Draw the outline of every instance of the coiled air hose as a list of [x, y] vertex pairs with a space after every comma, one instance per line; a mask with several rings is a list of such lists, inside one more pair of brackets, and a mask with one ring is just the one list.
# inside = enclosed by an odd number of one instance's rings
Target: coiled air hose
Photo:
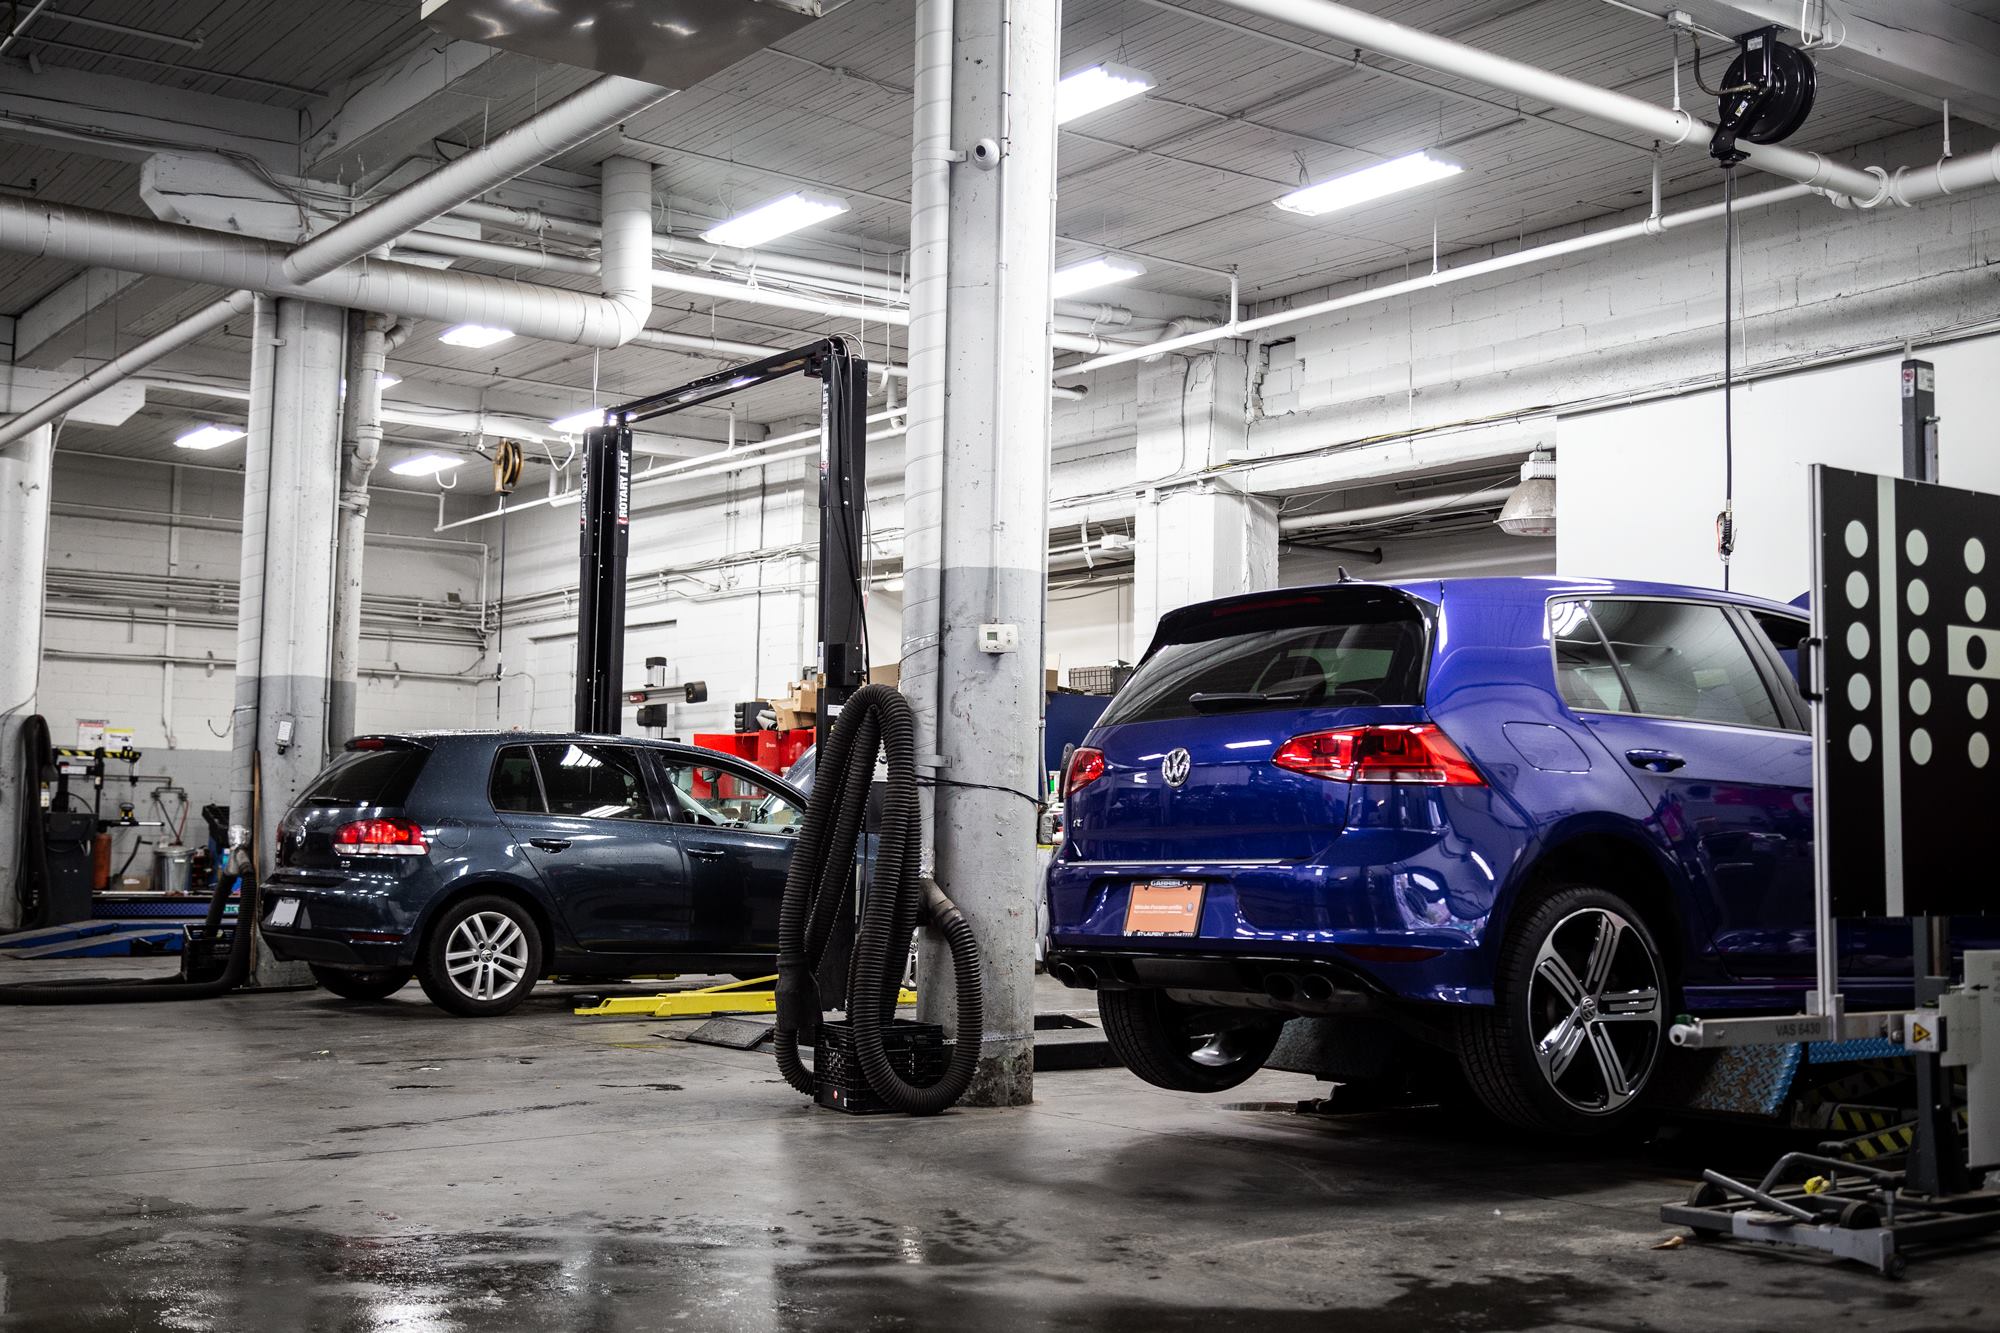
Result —
[[[249, 973], [251, 925], [256, 919], [257, 892], [252, 877], [247, 876], [230, 949], [222, 972], [210, 981], [190, 982], [173, 977], [126, 980], [83, 978], [38, 983], [0, 985], [0, 1005], [66, 1005], [197, 1000], [218, 996], [240, 986]], [[44, 718], [29, 717], [21, 732], [23, 766], [20, 865], [25, 878], [40, 894], [39, 902], [47, 902], [49, 874], [36, 789], [49, 763], [50, 739]], [[207, 908], [203, 939], [216, 940], [232, 889], [231, 880], [221, 877]]]
[[[813, 1096], [815, 1081], [799, 1055], [800, 1044], [817, 1044], [823, 1007], [814, 978], [842, 909], [851, 900], [857, 842], [879, 750], [886, 755], [887, 775], [875, 868], [863, 902], [848, 979], [846, 1005], [857, 1062], [871, 1090], [885, 1105], [910, 1114], [935, 1114], [953, 1105], [969, 1087], [977, 1067], [984, 1025], [980, 955], [970, 924], [938, 886], [920, 875], [921, 819], [915, 763], [915, 716], [908, 701], [893, 687], [869, 684], [845, 702], [818, 761], [816, 782], [788, 871], [780, 915], [774, 1051], [780, 1071], [795, 1090]], [[893, 1068], [885, 1048], [884, 1031], [893, 1018], [912, 933], [925, 920], [944, 935], [952, 958], [957, 998], [957, 1037], [941, 1080], [926, 1087], [906, 1083]]]

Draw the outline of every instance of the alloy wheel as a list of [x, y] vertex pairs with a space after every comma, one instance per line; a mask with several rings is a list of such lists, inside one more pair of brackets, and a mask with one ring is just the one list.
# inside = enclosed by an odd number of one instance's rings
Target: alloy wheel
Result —
[[445, 949], [446, 970], [454, 987], [467, 997], [481, 1002], [499, 999], [521, 982], [527, 972], [529, 953], [528, 937], [517, 922], [501, 912], [485, 911], [470, 914], [453, 929]]
[[1546, 1085], [1570, 1107], [1585, 1114], [1606, 1115], [1618, 1111], [1643, 1091], [1660, 1053], [1665, 1009], [1660, 965], [1645, 935], [1625, 916], [1609, 908], [1587, 907], [1565, 916], [1546, 936], [1537, 955], [1527, 992], [1529, 1031], [1537, 1034], [1534, 1056]]

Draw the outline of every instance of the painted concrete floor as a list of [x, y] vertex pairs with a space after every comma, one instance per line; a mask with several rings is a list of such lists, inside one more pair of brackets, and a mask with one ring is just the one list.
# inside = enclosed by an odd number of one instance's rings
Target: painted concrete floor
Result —
[[[460, 1021], [430, 1007], [414, 985], [388, 1005], [356, 1006], [319, 991], [233, 998], [206, 1003], [0, 1012], [0, 1329], [97, 1330], [1203, 1329], [1422, 1331], [2000, 1329], [2000, 1249], [1916, 1263], [1900, 1284], [1822, 1262], [1694, 1245], [1663, 1251], [1657, 1205], [1683, 1193], [1698, 1161], [1754, 1171], [1771, 1146], [1735, 1131], [1663, 1143], [1573, 1149], [1527, 1146], [1431, 1112], [1310, 1119], [1279, 1109], [1320, 1089], [1300, 1076], [1266, 1074], [1219, 1100], [1157, 1092], [1117, 1069], [1042, 1075], [1033, 1108], [955, 1112], [932, 1120], [854, 1119], [809, 1107], [780, 1081], [769, 1057], [667, 1041], [660, 1020], [574, 1019], [553, 990], [507, 1021]], [[159, 962], [87, 969], [159, 971]]]

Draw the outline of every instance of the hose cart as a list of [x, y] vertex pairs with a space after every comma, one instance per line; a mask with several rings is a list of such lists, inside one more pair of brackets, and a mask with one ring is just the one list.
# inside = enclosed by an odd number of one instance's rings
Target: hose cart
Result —
[[[888, 685], [859, 688], [843, 705], [819, 763], [817, 779], [790, 866], [780, 913], [774, 1050], [780, 1070], [793, 1088], [826, 1106], [851, 1112], [894, 1111], [928, 1116], [954, 1105], [970, 1085], [979, 1060], [983, 1019], [980, 956], [970, 925], [940, 888], [920, 874], [921, 818], [915, 762], [915, 717], [908, 700]], [[893, 1019], [912, 935], [920, 924], [932, 925], [947, 941], [956, 983], [957, 1039], [947, 1053], [940, 1028]], [[856, 851], [879, 752], [886, 756], [887, 769], [874, 871], [861, 897], [842, 1021], [826, 1020], [815, 974], [842, 914], [854, 911]], [[815, 1048], [812, 1069], [801, 1060], [801, 1045]]]

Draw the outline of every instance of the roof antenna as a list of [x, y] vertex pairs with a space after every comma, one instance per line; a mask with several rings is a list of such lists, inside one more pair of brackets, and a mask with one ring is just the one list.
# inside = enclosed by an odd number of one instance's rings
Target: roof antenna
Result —
[[1337, 583], [1345, 584], [1355, 581], [1344, 565], [1337, 565]]

